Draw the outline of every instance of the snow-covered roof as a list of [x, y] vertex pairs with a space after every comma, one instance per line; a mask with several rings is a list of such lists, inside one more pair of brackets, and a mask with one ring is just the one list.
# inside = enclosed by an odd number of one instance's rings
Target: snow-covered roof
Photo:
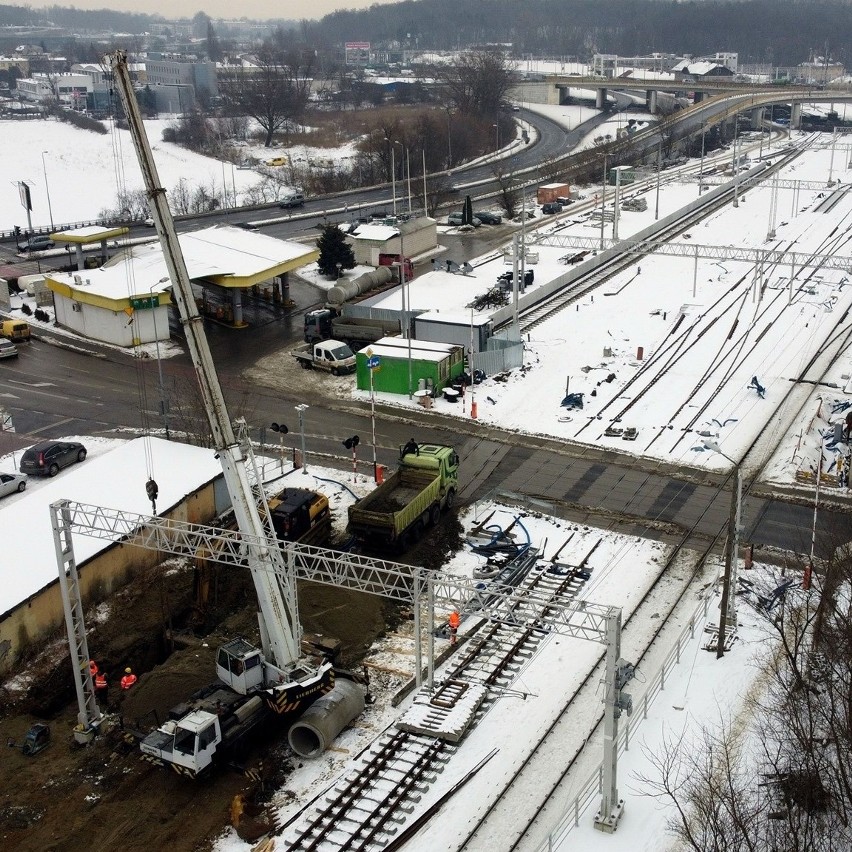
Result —
[[128, 233], [129, 228], [121, 226], [110, 228], [94, 225], [61, 231], [51, 235], [55, 242], [60, 242], [77, 243], [86, 244], [114, 238]]
[[[319, 252], [294, 241], [282, 240], [238, 227], [215, 227], [180, 235], [179, 240], [190, 279], [211, 281], [225, 287], [248, 287], [316, 260]], [[163, 253], [159, 243], [132, 246], [99, 269], [78, 273], [50, 273], [48, 287], [58, 292], [89, 294], [117, 300], [163, 291], [172, 285]]]
[[[2, 581], [0, 585], [0, 613], [6, 612], [57, 579], [58, 574], [49, 509], [50, 504], [62, 499], [114, 508], [133, 513], [151, 514], [151, 504], [144, 487], [151, 474], [159, 485], [158, 510], [164, 512], [222, 472], [212, 450], [151, 437], [126, 440], [69, 437], [62, 440], [81, 440], [89, 453], [85, 462], [68, 468], [52, 479], [28, 478], [28, 488], [22, 495], [4, 498], [0, 520], [0, 539], [3, 543]], [[82, 536], [74, 539], [75, 556], [78, 564], [107, 547], [109, 542]], [[14, 462], [7, 456], [0, 464], [4, 470], [13, 470]], [[151, 460], [150, 468], [145, 464], [149, 451]]]
[[354, 232], [350, 232], [348, 236], [354, 239], [385, 241], [397, 236], [399, 232], [398, 228], [381, 224], [362, 224]]
[[436, 311], [427, 312], [419, 315], [415, 318], [416, 322], [426, 321], [427, 322], [439, 322], [457, 325], [462, 325], [478, 327], [488, 324], [491, 321], [489, 315], [479, 315], [455, 311]]

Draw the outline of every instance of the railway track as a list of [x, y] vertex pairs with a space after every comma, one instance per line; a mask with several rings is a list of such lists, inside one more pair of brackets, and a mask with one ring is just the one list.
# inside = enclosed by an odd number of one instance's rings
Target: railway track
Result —
[[[603, 265], [574, 280], [546, 300], [519, 313], [519, 321], [522, 334], [526, 334], [542, 323], [563, 310], [613, 276], [634, 265], [641, 255], [635, 251], [613, 257]], [[734, 194], [734, 188], [730, 187], [725, 191], [711, 198], [704, 196], [704, 203], [669, 226], [660, 230], [654, 237], [654, 242], [665, 242], [680, 235], [709, 215], [726, 206]], [[806, 150], [810, 140], [804, 146], [787, 151], [776, 161], [765, 169], [761, 176], [770, 176], [788, 164]]]

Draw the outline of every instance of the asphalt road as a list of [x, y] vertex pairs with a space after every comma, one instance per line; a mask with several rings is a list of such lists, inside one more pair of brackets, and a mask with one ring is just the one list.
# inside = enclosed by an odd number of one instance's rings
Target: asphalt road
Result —
[[[674, 540], [675, 528], [696, 530], [691, 544], [702, 547], [727, 524], [730, 483], [703, 472], [670, 470], [661, 465], [587, 447], [572, 448], [563, 442], [504, 433], [472, 421], [455, 421], [425, 412], [405, 412], [379, 407], [376, 419], [376, 452], [378, 463], [393, 468], [399, 447], [410, 438], [455, 444], [463, 460], [461, 498], [469, 503], [506, 491], [535, 508], [578, 522], [610, 526], [623, 532]], [[159, 409], [159, 373], [156, 360], [132, 359], [121, 352], [45, 333], [21, 348], [20, 358], [0, 361], [0, 404], [12, 417], [15, 433], [0, 432], [0, 451], [5, 452], [40, 439], [70, 435], [114, 435], [147, 428], [161, 435], [164, 422]], [[287, 454], [299, 443], [296, 403], [309, 403], [304, 422], [308, 463], [327, 464], [331, 458], [347, 470], [349, 455], [341, 441], [354, 434], [361, 436], [361, 470], [368, 473], [372, 456], [370, 405], [302, 393], [281, 393], [246, 383], [241, 372], [272, 348], [289, 348], [298, 338], [301, 323], [291, 316], [268, 322], [255, 333], [237, 336], [208, 322], [208, 335], [231, 414], [246, 416], [254, 438], [278, 449], [279, 436], [267, 428], [273, 422], [287, 422], [291, 431], [283, 440]], [[748, 495], [744, 502], [742, 541], [808, 554], [813, 516], [812, 506]], [[194, 374], [187, 355], [163, 361], [163, 385], [170, 400], [171, 428], [202, 433], [204, 429], [202, 409], [193, 401]], [[849, 537], [846, 512], [825, 510], [819, 513], [819, 552], [824, 555]]]

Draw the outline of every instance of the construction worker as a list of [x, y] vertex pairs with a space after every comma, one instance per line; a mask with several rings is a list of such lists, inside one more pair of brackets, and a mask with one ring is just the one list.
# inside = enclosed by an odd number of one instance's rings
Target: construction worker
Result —
[[97, 675], [99, 671], [96, 661], [93, 659], [89, 659], [89, 670], [90, 676], [94, 679]]
[[456, 644], [457, 632], [460, 625], [460, 616], [457, 610], [454, 610], [450, 615], [448, 619], [448, 623], [450, 630], [450, 641], [451, 645]]
[[124, 676], [121, 679], [120, 685], [122, 690], [130, 690], [137, 681], [137, 676], [133, 673], [131, 667], [126, 667]]
[[106, 676], [103, 672], [99, 671], [94, 679], [94, 687], [96, 697], [106, 705], [108, 698], [108, 682]]

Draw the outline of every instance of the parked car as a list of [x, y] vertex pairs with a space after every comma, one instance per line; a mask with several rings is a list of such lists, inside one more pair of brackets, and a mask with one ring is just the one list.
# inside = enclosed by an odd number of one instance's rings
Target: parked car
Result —
[[12, 358], [18, 356], [18, 348], [14, 343], [9, 340], [0, 338], [0, 359]]
[[38, 444], [25, 451], [22, 457], [19, 469], [21, 473], [54, 477], [63, 468], [75, 463], [84, 461], [87, 455], [85, 447], [80, 442], [64, 441], [46, 441]]
[[276, 157], [265, 161], [265, 165], [272, 167], [279, 167], [283, 166], [287, 164], [287, 158], [282, 156], [283, 157]]
[[[463, 213], [450, 213], [447, 218], [447, 224], [453, 226], [461, 226], [463, 223]], [[474, 216], [471, 223], [475, 227], [479, 227], [481, 224], [481, 220]]]
[[154, 217], [149, 216], [144, 219], [144, 225], [147, 227], [153, 227], [155, 226], [155, 222], [153, 218]]
[[50, 239], [49, 235], [37, 235], [29, 238], [26, 244], [26, 251], [30, 252], [46, 250], [54, 247], [54, 242]]
[[236, 222], [234, 226], [245, 230], [256, 231], [259, 229], [255, 224], [248, 222]]
[[479, 219], [481, 223], [488, 225], [498, 225], [502, 223], [502, 219], [501, 215], [485, 210], [480, 211], [475, 211], [474, 216]]
[[542, 214], [554, 214], [562, 212], [562, 206], [559, 202], [553, 201], [555, 202], [548, 202], [542, 205]]
[[0, 497], [6, 496], [13, 493], [23, 492], [26, 487], [26, 476], [15, 473], [8, 473], [0, 472]]

